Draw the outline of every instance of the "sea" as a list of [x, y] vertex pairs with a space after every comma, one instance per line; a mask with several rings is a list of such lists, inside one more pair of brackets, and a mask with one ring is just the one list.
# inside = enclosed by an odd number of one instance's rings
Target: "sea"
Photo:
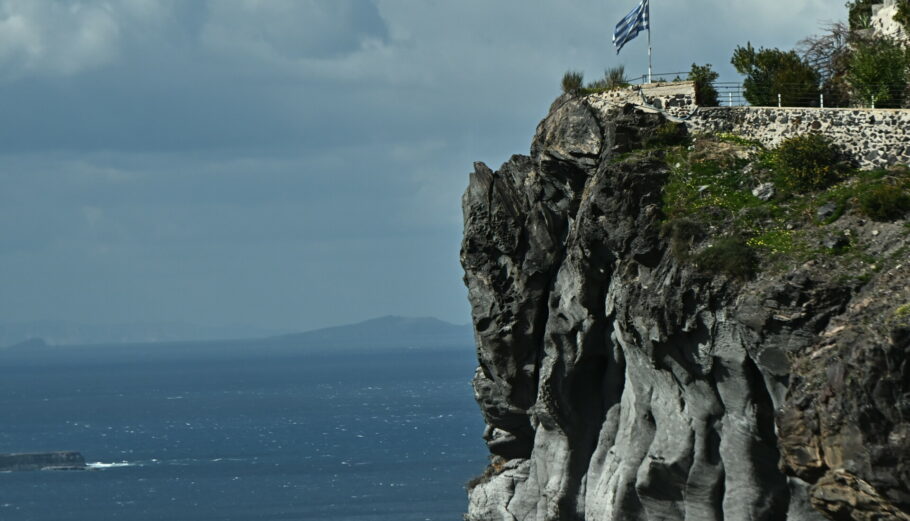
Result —
[[87, 471], [0, 472], [0, 521], [193, 520], [459, 521], [466, 507], [465, 483], [486, 465], [482, 420], [469, 385], [475, 364], [473, 348], [458, 349], [265, 355], [200, 356], [70, 360], [29, 363], [0, 361], [0, 452], [80, 451], [90, 465]]

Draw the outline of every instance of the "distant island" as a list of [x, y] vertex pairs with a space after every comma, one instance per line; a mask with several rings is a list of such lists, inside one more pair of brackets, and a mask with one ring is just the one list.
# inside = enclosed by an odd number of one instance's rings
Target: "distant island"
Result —
[[307, 332], [260, 338], [194, 341], [114, 343], [75, 345], [52, 345], [39, 338], [34, 338], [0, 349], [0, 358], [7, 362], [15, 361], [40, 362], [58, 361], [65, 362], [81, 360], [90, 361], [118, 361], [157, 358], [175, 358], [220, 356], [275, 355], [303, 353], [336, 352], [341, 350], [358, 351], [465, 348], [473, 345], [473, 333], [470, 325], [456, 325], [431, 317], [414, 318], [393, 316], [386, 316], [353, 324], [318, 329]]
[[50, 345], [79, 345], [109, 343], [147, 343], [222, 339], [261, 338], [290, 332], [285, 330], [275, 330], [238, 325], [234, 326], [207, 326], [182, 322], [143, 322], [90, 324], [61, 320], [31, 320], [33, 321], [0, 322], [0, 347], [7, 347], [36, 339], [40, 339]]

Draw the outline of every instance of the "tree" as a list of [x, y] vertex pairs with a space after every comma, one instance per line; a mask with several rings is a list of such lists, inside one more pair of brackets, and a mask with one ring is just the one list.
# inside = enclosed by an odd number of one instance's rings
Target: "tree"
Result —
[[798, 43], [796, 49], [802, 60], [818, 71], [822, 86], [826, 106], [847, 106], [850, 101], [850, 89], [845, 77], [849, 69], [851, 53], [851, 46], [859, 39], [845, 23], [837, 22], [823, 27], [825, 32], [805, 38]]
[[695, 92], [696, 104], [700, 106], [718, 106], [718, 93], [713, 84], [719, 77], [718, 73], [712, 70], [711, 64], [707, 64], [703, 66], [699, 66], [693, 63], [687, 79], [694, 82], [695, 86]]
[[746, 47], [736, 47], [731, 62], [738, 72], [747, 76], [744, 82], [744, 96], [751, 105], [760, 106], [772, 106], [778, 104], [778, 94], [784, 106], [813, 106], [818, 104], [820, 74], [794, 51], [782, 51], [778, 49], [766, 49], [762, 48], [757, 51], [748, 42]]
[[850, 57], [849, 66], [846, 78], [858, 101], [878, 107], [900, 107], [907, 87], [907, 69], [910, 64], [908, 53], [898, 42], [885, 38], [878, 38], [857, 43]]

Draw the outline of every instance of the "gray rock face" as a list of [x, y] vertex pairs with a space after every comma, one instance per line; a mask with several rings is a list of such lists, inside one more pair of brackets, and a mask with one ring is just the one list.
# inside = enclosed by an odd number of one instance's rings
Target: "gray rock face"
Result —
[[[495, 464], [469, 492], [468, 521], [623, 520], [822, 520], [826, 500], [841, 509], [868, 487], [897, 513], [910, 507], [907, 485], [909, 423], [901, 408], [909, 404], [907, 338], [868, 340], [872, 345], [889, 345], [889, 351], [862, 363], [891, 375], [887, 389], [878, 391], [893, 402], [872, 408], [890, 415], [877, 426], [893, 434], [877, 434], [881, 453], [897, 458], [887, 470], [897, 476], [884, 486], [886, 470], [870, 460], [852, 466], [817, 455], [846, 439], [861, 444], [868, 430], [851, 417], [865, 395], [861, 389], [839, 411], [846, 419], [825, 431], [818, 419], [819, 389], [803, 390], [792, 367], [809, 360], [832, 322], [846, 319], [855, 291], [812, 266], [796, 269], [783, 280], [738, 281], [724, 277], [706, 277], [674, 257], [661, 233], [661, 195], [668, 169], [659, 154], [639, 151], [655, 134], [668, 132], [662, 116], [626, 108], [602, 111], [582, 99], [559, 98], [537, 131], [529, 156], [514, 156], [496, 172], [478, 162], [463, 200], [465, 231], [461, 257], [472, 310], [479, 365], [472, 385], [488, 427], [484, 435]], [[904, 287], [894, 296], [910, 302], [910, 289]], [[909, 264], [890, 276], [910, 276]], [[833, 472], [846, 468], [846, 477], [837, 482]], [[633, 161], [616, 159], [639, 149]], [[823, 477], [837, 483], [826, 489]], [[849, 489], [850, 478], [861, 484]]]

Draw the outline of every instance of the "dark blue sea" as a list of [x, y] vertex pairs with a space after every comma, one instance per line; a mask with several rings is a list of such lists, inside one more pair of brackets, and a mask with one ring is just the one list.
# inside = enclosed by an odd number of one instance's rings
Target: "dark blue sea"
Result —
[[472, 348], [460, 350], [266, 356], [201, 357], [197, 358], [67, 362], [32, 364], [0, 362], [0, 452], [79, 450], [95, 470], [0, 473], [0, 521], [195, 520], [458, 521], [466, 508], [465, 482], [484, 468], [486, 458], [481, 436], [483, 426], [469, 386], [475, 363]]

